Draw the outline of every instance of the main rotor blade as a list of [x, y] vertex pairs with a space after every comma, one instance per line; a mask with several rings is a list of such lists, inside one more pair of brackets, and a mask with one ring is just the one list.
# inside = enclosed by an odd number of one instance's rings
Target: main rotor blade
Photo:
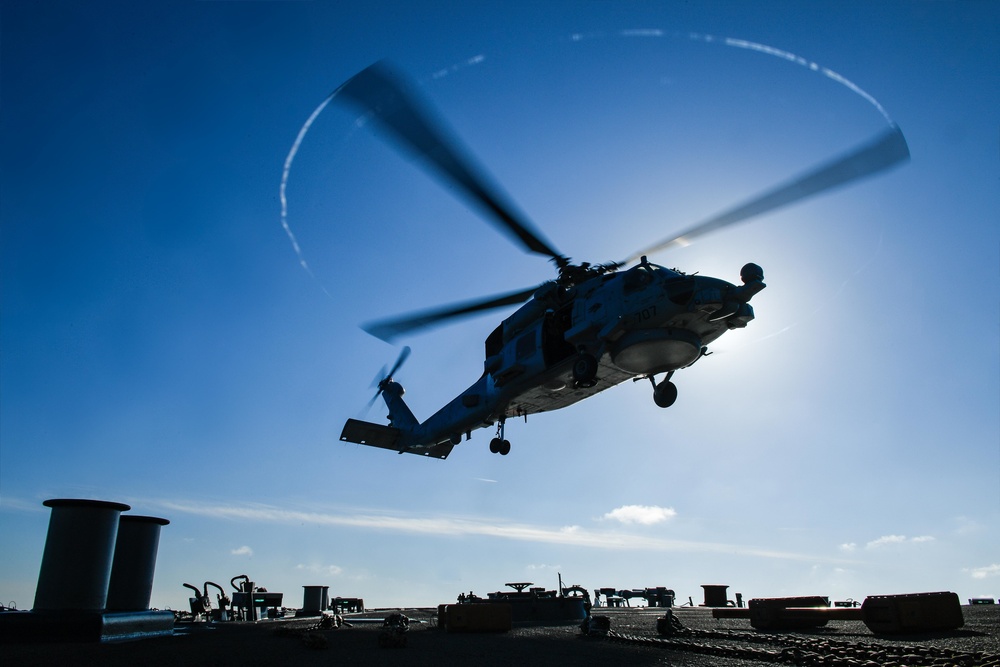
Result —
[[382, 60], [370, 66], [347, 81], [336, 92], [336, 96], [348, 99], [377, 121], [417, 157], [423, 159], [442, 176], [460, 187], [468, 197], [486, 209], [495, 225], [518, 240], [527, 250], [558, 259], [562, 256], [551, 247], [495, 188], [490, 186], [485, 170], [477, 166], [457, 138], [450, 136], [445, 124], [436, 121], [429, 105], [420, 101], [415, 91], [410, 88], [404, 78]]
[[527, 300], [538, 290], [537, 286], [528, 289], [483, 300], [478, 300], [412, 314], [396, 318], [369, 323], [361, 327], [367, 332], [376, 337], [388, 342], [401, 335], [429, 327], [447, 320], [505, 306], [523, 303]]
[[632, 262], [644, 255], [648, 255], [675, 245], [686, 245], [693, 239], [726, 226], [734, 224], [793, 203], [824, 191], [874, 174], [909, 158], [909, 151], [905, 138], [897, 125], [893, 124], [891, 128], [872, 142], [850, 152], [785, 184], [735, 208], [695, 225], [677, 236], [671, 237], [635, 253], [618, 265], [624, 265]]

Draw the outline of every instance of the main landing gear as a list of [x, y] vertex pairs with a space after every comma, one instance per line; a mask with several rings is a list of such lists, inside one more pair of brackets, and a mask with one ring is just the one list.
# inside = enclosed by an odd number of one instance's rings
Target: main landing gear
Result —
[[497, 435], [491, 440], [489, 448], [492, 453], [498, 453], [505, 456], [510, 452], [511, 447], [510, 442], [504, 439], [504, 432], [505, 420], [501, 419], [497, 425]]
[[654, 403], [659, 407], [664, 408], [672, 406], [676, 400], [678, 391], [676, 385], [670, 381], [674, 371], [670, 371], [664, 380], [659, 383], [656, 383], [654, 375], [649, 375], [648, 378], [654, 387], [653, 396]]
[[572, 374], [576, 388], [591, 388], [597, 384], [598, 361], [594, 356], [586, 352], [581, 352], [574, 363], [572, 370]]

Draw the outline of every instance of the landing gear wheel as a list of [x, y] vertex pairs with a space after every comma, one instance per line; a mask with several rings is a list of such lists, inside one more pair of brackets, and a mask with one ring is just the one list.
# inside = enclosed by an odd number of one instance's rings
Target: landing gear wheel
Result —
[[492, 439], [489, 446], [491, 453], [498, 453], [505, 456], [510, 452], [511, 445], [509, 441], [497, 437]]
[[582, 353], [574, 363], [572, 370], [573, 379], [576, 387], [587, 388], [593, 387], [596, 383], [596, 376], [598, 369], [598, 363], [595, 357], [586, 353]]
[[676, 400], [678, 391], [675, 384], [668, 380], [667, 379], [655, 386], [653, 394], [654, 403], [659, 407], [663, 408], [667, 408], [673, 405]]

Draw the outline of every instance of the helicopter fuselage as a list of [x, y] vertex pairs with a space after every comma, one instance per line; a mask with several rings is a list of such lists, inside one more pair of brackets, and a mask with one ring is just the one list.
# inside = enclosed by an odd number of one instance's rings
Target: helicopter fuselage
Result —
[[[388, 377], [380, 386], [389, 411], [389, 427], [349, 420], [340, 439], [441, 458], [475, 430], [501, 424], [492, 449], [504, 453], [502, 427], [507, 418], [558, 410], [630, 379], [649, 377], [658, 393], [664, 385], [676, 396], [676, 390], [668, 380], [674, 371], [689, 366], [707, 353], [707, 346], [730, 329], [745, 327], [755, 316], [748, 300], [764, 287], [762, 271], [754, 264], [744, 266], [742, 287], [714, 278], [680, 273], [645, 261], [624, 272], [599, 273], [569, 286], [553, 280], [539, 287], [532, 298], [499, 325], [487, 339], [484, 372], [476, 382], [424, 422], [417, 421], [403, 401], [403, 387]], [[669, 374], [661, 385], [655, 384], [655, 374]]]

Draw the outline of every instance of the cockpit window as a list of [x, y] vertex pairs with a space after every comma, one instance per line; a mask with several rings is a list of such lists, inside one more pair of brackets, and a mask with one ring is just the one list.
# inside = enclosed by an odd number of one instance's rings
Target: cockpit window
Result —
[[652, 283], [654, 279], [653, 269], [648, 265], [639, 265], [627, 271], [624, 276], [624, 283], [626, 292], [634, 291], [642, 288]]
[[694, 278], [677, 276], [679, 277], [667, 282], [666, 288], [669, 299], [674, 303], [678, 305], [686, 305], [692, 299], [694, 288]]

